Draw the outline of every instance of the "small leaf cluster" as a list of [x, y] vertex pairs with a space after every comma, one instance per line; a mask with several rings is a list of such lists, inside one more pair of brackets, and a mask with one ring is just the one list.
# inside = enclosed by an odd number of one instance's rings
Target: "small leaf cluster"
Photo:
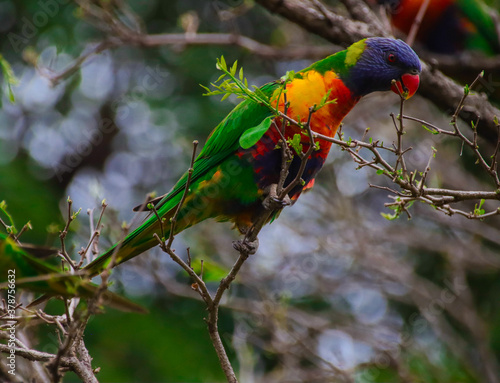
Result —
[[[213, 89], [200, 85], [206, 92], [204, 96], [222, 95], [221, 102], [232, 95], [264, 106], [270, 109], [271, 115], [267, 117], [257, 125], [243, 132], [239, 140], [240, 146], [244, 149], [248, 149], [257, 143], [272, 125], [276, 117], [281, 117], [285, 119], [284, 124], [289, 124], [291, 120], [286, 116], [288, 107], [288, 103], [286, 97], [287, 90], [286, 88], [287, 84], [297, 78], [301, 78], [301, 74], [294, 71], [287, 71], [285, 75], [279, 80], [279, 86], [272, 96], [265, 94], [262, 89], [254, 85], [249, 87], [247, 78], [244, 75], [243, 68], [239, 68], [236, 60], [233, 65], [229, 66], [223, 56], [217, 60], [216, 68], [223, 72], [215, 82], [210, 84]], [[300, 156], [303, 150], [301, 134], [295, 134], [293, 138], [287, 140], [287, 144]], [[310, 115], [328, 104], [336, 103], [337, 99], [331, 100], [329, 99], [331, 91], [329, 90], [320, 101], [318, 105], [313, 105], [310, 109]], [[291, 122], [304, 130], [303, 134], [306, 134], [306, 125], [300, 121]], [[319, 150], [319, 144], [315, 143], [314, 149]], [[280, 104], [284, 106], [284, 110], [280, 110]]]
[[475, 204], [474, 210], [473, 214], [476, 216], [480, 216], [485, 214], [485, 209], [483, 208], [484, 202], [485, 204], [485, 199], [481, 199], [479, 203], [480, 204]]
[[397, 196], [396, 201], [396, 203], [389, 206], [387, 207], [395, 212], [391, 213], [381, 213], [382, 216], [388, 220], [392, 221], [400, 217], [401, 214], [405, 212], [413, 205], [414, 201], [415, 200], [409, 201], [403, 201], [398, 197]]
[[331, 89], [329, 89], [324, 96], [323, 96], [318, 105], [314, 105], [313, 110], [314, 112], [317, 111], [327, 105], [331, 104], [335, 104], [337, 103], [337, 99], [335, 99], [329, 100]]
[[216, 68], [222, 71], [223, 73], [215, 82], [210, 85], [215, 89], [213, 90], [201, 84], [199, 85], [206, 91], [205, 96], [219, 95], [223, 95], [221, 101], [234, 94], [239, 98], [247, 99], [258, 103], [267, 105], [271, 108], [271, 103], [269, 98], [261, 89], [254, 85], [252, 85], [253, 91], [248, 87], [248, 81], [244, 76], [243, 68], [241, 67], [238, 72], [237, 61], [229, 68], [223, 56], [221, 58], [217, 60]]
[[[243, 68], [238, 69], [237, 60], [230, 68], [227, 64], [223, 56], [217, 60], [216, 68], [223, 72], [215, 82], [211, 84], [213, 89], [200, 85], [206, 92], [204, 96], [223, 95], [221, 102], [231, 95], [263, 105], [270, 109], [272, 115], [267, 117], [258, 125], [243, 132], [239, 140], [240, 146], [245, 149], [248, 149], [257, 143], [267, 131], [273, 122], [274, 118], [280, 116], [279, 105], [273, 106], [274, 99], [265, 94], [259, 87], [252, 85], [253, 91], [248, 85], [248, 81], [244, 74]], [[286, 93], [286, 84], [291, 81], [298, 75], [293, 71], [289, 71], [281, 79], [281, 87], [279, 91], [276, 95], [277, 99], [280, 99], [282, 95]]]
[[297, 133], [298, 134], [294, 134], [293, 138], [287, 140], [288, 145], [295, 150], [296, 153], [300, 155], [302, 153], [303, 147], [301, 141], [301, 135]]

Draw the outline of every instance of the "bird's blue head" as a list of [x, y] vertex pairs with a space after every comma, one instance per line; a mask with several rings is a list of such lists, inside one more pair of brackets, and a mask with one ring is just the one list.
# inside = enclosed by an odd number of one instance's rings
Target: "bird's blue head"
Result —
[[[345, 59], [346, 71], [342, 79], [356, 96], [363, 96], [371, 92], [393, 90], [396, 94], [405, 93], [407, 98], [412, 97], [418, 88], [421, 64], [417, 54], [402, 40], [375, 37], [362, 40], [350, 46], [346, 51]], [[397, 81], [394, 85], [391, 80]]]

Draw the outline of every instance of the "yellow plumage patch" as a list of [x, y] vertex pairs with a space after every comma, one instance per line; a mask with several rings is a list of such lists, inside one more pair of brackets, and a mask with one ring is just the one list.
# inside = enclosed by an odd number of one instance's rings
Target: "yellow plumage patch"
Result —
[[[288, 115], [298, 121], [305, 123], [309, 115], [309, 108], [315, 105], [319, 105], [324, 97], [329, 92], [328, 101], [333, 101], [315, 112], [311, 119], [311, 126], [315, 132], [331, 136], [334, 135], [340, 123], [345, 116], [352, 108], [359, 98], [353, 98], [350, 91], [334, 71], [327, 71], [322, 74], [314, 70], [309, 70], [306, 72], [302, 73], [302, 77], [296, 77], [292, 82], [287, 85], [287, 102], [289, 102]], [[282, 94], [279, 101], [279, 109], [284, 110], [284, 97]]]
[[[288, 86], [287, 93], [287, 99], [290, 103], [290, 109], [292, 109], [295, 116], [299, 116], [303, 119], [306, 119], [309, 114], [309, 108], [320, 103], [327, 91], [327, 84], [337, 77], [335, 73], [330, 71], [324, 75], [312, 70], [304, 74], [303, 78], [295, 78], [292, 83]], [[283, 103], [283, 96], [279, 103]]]
[[347, 66], [351, 66], [355, 65], [362, 53], [364, 52], [365, 48], [365, 39], [364, 39], [357, 42], [350, 46], [347, 50], [345, 61], [345, 65]]

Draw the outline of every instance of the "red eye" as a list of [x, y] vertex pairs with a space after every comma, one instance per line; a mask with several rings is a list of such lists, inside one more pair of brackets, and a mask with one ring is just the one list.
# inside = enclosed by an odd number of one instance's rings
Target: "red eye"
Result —
[[388, 62], [393, 63], [397, 62], [396, 61], [396, 55], [392, 53], [391, 53], [389, 54], [388, 54], [387, 58]]

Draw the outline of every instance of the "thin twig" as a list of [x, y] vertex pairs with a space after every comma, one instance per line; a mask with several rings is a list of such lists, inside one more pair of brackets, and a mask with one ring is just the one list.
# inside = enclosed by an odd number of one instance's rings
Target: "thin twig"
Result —
[[61, 249], [60, 253], [73, 270], [76, 270], [76, 265], [68, 254], [66, 250], [65, 239], [68, 233], [69, 227], [71, 223], [75, 218], [78, 213], [82, 210], [80, 208], [77, 213], [72, 213], [72, 205], [73, 201], [68, 197], [67, 201], [68, 205], [67, 214], [67, 220], [65, 226], [61, 232], [59, 236], [61, 244]]
[[317, 148], [312, 131], [310, 126], [311, 118], [315, 111], [316, 106], [315, 105], [309, 108], [309, 113], [307, 122], [304, 127], [307, 131], [309, 139], [309, 146], [307, 150], [301, 157], [301, 161], [299, 169], [294, 179], [288, 184], [286, 188], [281, 191], [281, 194], [278, 190], [278, 199], [282, 200], [300, 183], [302, 182], [302, 176], [305, 170], [308, 160], [311, 155]]
[[[160, 238], [156, 233], [153, 234], [159, 243], [161, 249], [170, 256], [172, 260], [182, 267], [194, 281], [195, 289], [204, 301], [207, 307], [208, 317], [206, 320], [209, 334], [218, 357], [223, 371], [225, 374], [228, 382], [237, 383], [237, 379], [220, 337], [218, 330], [218, 312], [220, 300], [223, 293], [229, 286], [241, 265], [234, 271], [238, 261], [228, 275], [222, 280], [214, 298], [210, 293], [205, 283], [202, 278], [203, 268], [203, 262], [200, 276], [195, 272], [191, 266], [191, 257], [188, 251], [188, 261], [187, 263], [179, 257], [171, 247], [173, 243], [175, 228], [178, 216], [185, 200], [188, 194], [195, 160], [198, 141], [194, 141], [192, 156], [185, 187], [180, 201], [177, 205], [174, 215], [171, 219], [171, 225], [169, 238], [166, 243], [164, 237]], [[153, 206], [153, 211], [162, 226], [161, 218]]]
[[[80, 253], [81, 255], [81, 259], [77, 266], [77, 269], [81, 267], [85, 258], [87, 258], [87, 254], [90, 248], [95, 241], [96, 243], [98, 238], [99, 238], [101, 226], [101, 222], [106, 208], [108, 206], [104, 199], [101, 204], [101, 211], [97, 222], [95, 228], [92, 233], [87, 245]], [[93, 215], [89, 214], [89, 218], [92, 222], [92, 216]]]
[[419, 30], [426, 11], [430, 2], [430, 0], [424, 0], [421, 4], [417, 14], [413, 22], [407, 37], [406, 40], [407, 44], [411, 46], [413, 45], [417, 34]]
[[184, 191], [181, 197], [181, 199], [177, 206], [176, 210], [171, 220], [171, 225], [169, 238], [167, 244], [166, 243], [167, 248], [170, 248], [172, 244], [174, 238], [174, 234], [178, 216], [186, 198], [189, 191], [194, 164], [196, 157], [196, 152], [198, 144], [198, 140], [193, 140], [193, 149], [191, 158], [190, 167], [188, 170], [188, 174]]
[[77, 72], [81, 68], [82, 64], [86, 61], [91, 57], [113, 47], [115, 47], [119, 44], [118, 41], [106, 40], [95, 45], [86, 52], [81, 55], [64, 69], [60, 72], [56, 73], [47, 68], [38, 66], [36, 67], [40, 74], [45, 77], [49, 79], [52, 85], [55, 86], [64, 80]]

